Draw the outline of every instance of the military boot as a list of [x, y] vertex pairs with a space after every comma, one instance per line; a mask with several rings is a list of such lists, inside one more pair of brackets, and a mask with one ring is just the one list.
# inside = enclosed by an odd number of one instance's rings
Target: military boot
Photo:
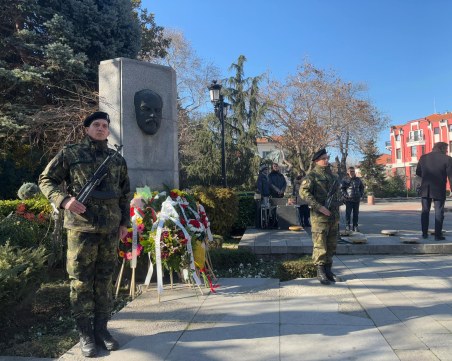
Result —
[[328, 279], [326, 274], [325, 271], [325, 266], [323, 265], [317, 265], [317, 278], [320, 282], [321, 284], [328, 285], [330, 284], [330, 280]]
[[97, 355], [97, 350], [95, 342], [95, 339], [93, 331], [92, 320], [88, 318], [77, 318], [76, 321], [77, 330], [78, 330], [80, 338], [80, 345], [81, 351], [83, 356], [88, 357], [93, 357]]
[[332, 272], [332, 263], [328, 263], [330, 264], [325, 264], [325, 269], [326, 277], [332, 282], [343, 282], [343, 279]]
[[104, 317], [96, 317], [94, 327], [94, 331], [95, 339], [96, 343], [104, 348], [109, 351], [114, 351], [118, 349], [120, 344], [116, 341], [107, 329], [108, 318]]

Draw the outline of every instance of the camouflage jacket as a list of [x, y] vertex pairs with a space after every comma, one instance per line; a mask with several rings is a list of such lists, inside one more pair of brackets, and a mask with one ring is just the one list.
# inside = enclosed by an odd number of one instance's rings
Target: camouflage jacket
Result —
[[336, 180], [336, 188], [333, 194], [333, 201], [329, 210], [335, 219], [339, 219], [339, 207], [341, 203], [339, 202], [340, 196], [340, 185], [335, 175], [331, 171], [330, 167], [324, 167], [316, 166], [306, 175], [301, 184], [299, 193], [302, 199], [306, 200], [313, 211], [311, 215], [312, 215], [322, 218], [326, 221], [332, 220], [318, 211], [321, 206], [324, 206], [331, 188]]
[[[118, 154], [109, 165], [109, 170], [107, 175], [84, 204], [87, 208], [85, 213], [78, 215], [65, 209], [64, 228], [91, 233], [111, 233], [121, 225], [128, 226], [130, 221], [129, 204], [129, 198], [130, 186], [126, 163], [123, 157]], [[39, 178], [39, 185], [42, 192], [57, 208], [61, 208], [61, 204], [66, 197], [76, 196], [108, 155], [115, 151], [107, 147], [107, 141], [102, 142], [94, 141], [87, 136], [81, 143], [65, 146], [49, 163]], [[62, 191], [60, 186], [65, 181], [67, 192]]]

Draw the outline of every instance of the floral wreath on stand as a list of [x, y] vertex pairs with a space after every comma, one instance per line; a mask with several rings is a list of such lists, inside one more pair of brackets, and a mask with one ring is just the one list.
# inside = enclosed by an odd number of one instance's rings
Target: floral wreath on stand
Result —
[[[202, 284], [199, 275], [203, 276], [205, 287], [210, 287], [211, 291], [215, 292], [216, 285], [213, 285], [210, 275], [206, 271], [206, 249], [205, 240], [211, 236], [208, 219], [202, 206], [203, 215], [198, 214], [198, 206], [192, 196], [178, 189], [173, 189], [163, 203], [159, 205], [160, 209], [152, 226], [146, 237], [140, 241], [144, 248], [144, 252], [149, 253], [150, 265], [146, 279], [145, 284], [149, 286], [153, 268], [152, 262], [156, 263], [157, 273], [157, 289], [160, 294], [163, 290], [162, 269], [164, 268], [170, 271], [171, 284], [172, 286], [172, 271], [182, 270], [182, 276], [185, 281], [194, 282], [198, 287]], [[149, 204], [153, 205], [152, 198]], [[210, 266], [210, 273], [213, 274]]]

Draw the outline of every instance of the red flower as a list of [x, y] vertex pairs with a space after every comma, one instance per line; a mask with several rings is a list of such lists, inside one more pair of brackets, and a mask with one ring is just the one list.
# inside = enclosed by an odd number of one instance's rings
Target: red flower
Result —
[[193, 225], [192, 226], [196, 228], [200, 228], [201, 225], [200, 222], [194, 219], [190, 219], [192, 220], [189, 220], [189, 224]]
[[184, 218], [182, 217], [180, 218], [180, 222], [184, 227], [186, 224], [186, 222]]
[[30, 221], [36, 220], [35, 219], [35, 215], [32, 213], [26, 213], [22, 216], [26, 219]]
[[164, 239], [169, 237], [169, 232], [167, 231], [163, 231], [162, 234], [162, 236]]
[[180, 241], [180, 244], [185, 245], [187, 244], [188, 240], [184, 238], [185, 239], [181, 239]]
[[178, 196], [178, 194], [174, 192], [171, 191], [170, 193], [170, 197], [174, 199], [176, 199]]
[[16, 213], [21, 214], [23, 214], [24, 213], [26, 209], [26, 205], [24, 203], [20, 203], [17, 207], [16, 209]]

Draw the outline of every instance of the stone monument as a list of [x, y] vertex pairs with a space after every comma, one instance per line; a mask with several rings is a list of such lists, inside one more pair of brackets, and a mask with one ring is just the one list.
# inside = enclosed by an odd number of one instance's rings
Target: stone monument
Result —
[[132, 192], [138, 187], [147, 185], [153, 190], [161, 190], [164, 184], [172, 188], [179, 188], [178, 155], [178, 138], [176, 74], [172, 68], [131, 59], [123, 58], [118, 58], [100, 62], [99, 70], [99, 88], [100, 110], [109, 113], [111, 119], [109, 144], [124, 144], [122, 153], [127, 162]]

